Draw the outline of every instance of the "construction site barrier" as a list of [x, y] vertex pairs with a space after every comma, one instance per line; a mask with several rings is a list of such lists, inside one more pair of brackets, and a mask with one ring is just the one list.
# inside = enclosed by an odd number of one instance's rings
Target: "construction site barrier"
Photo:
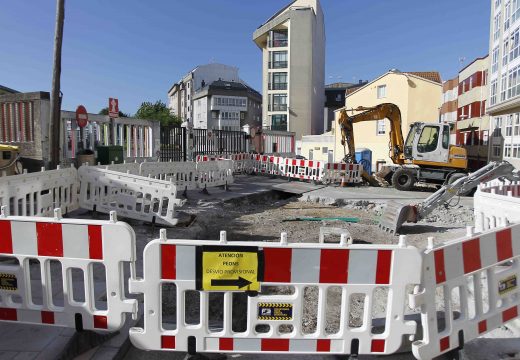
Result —
[[350, 183], [358, 183], [362, 182], [362, 165], [358, 164], [330, 163], [319, 161], [288, 158], [278, 156], [254, 154], [241, 154], [229, 155], [210, 156], [202, 155], [197, 156], [197, 162], [214, 161], [225, 159], [232, 159], [234, 163], [234, 171], [239, 172], [254, 173], [266, 175], [273, 175], [296, 179], [313, 181], [327, 184], [345, 182]]
[[519, 316], [518, 306], [520, 302], [518, 283], [520, 276], [520, 224], [482, 233], [474, 234], [468, 228], [468, 236], [434, 247], [431, 242], [423, 255], [421, 284], [410, 297], [410, 305], [421, 310], [423, 338], [414, 342], [411, 347], [417, 359], [431, 359], [445, 352], [462, 347], [464, 343], [498, 327]]
[[[126, 224], [117, 221], [113, 213], [111, 221], [105, 221], [62, 219], [58, 208], [54, 218], [49, 218], [5, 216], [4, 210], [0, 219], [0, 254], [2, 258], [0, 265], [0, 320], [25, 323], [60, 326], [82, 329], [116, 331], [122, 327], [127, 313], [137, 316], [137, 301], [125, 298], [123, 268], [124, 263], [135, 263], [135, 235], [131, 227]], [[100, 267], [104, 288], [95, 276]]]
[[98, 211], [105, 213], [116, 211], [123, 216], [133, 219], [170, 226], [176, 225], [178, 220], [175, 216], [175, 207], [184, 205], [184, 201], [177, 198], [177, 188], [173, 182], [143, 177], [138, 175], [128, 174], [110, 170], [102, 169], [98, 167], [82, 166], [78, 171], [81, 182], [80, 186], [79, 203], [81, 208]]
[[102, 169], [114, 171], [131, 174], [136, 175], [141, 175], [140, 170], [140, 166], [141, 164], [137, 162], [127, 162], [125, 161], [124, 163], [105, 165], [98, 165], [98, 167], [102, 168]]
[[362, 181], [362, 177], [361, 176], [363, 168], [364, 167], [360, 164], [330, 163], [326, 163], [323, 170], [322, 183], [340, 183], [343, 179], [348, 183], [358, 183]]
[[509, 223], [520, 222], [520, 181], [513, 182], [507, 181], [503, 182], [499, 180], [495, 180], [487, 183], [480, 184], [474, 196], [474, 204], [475, 226], [478, 231], [481, 231], [507, 225]]
[[[161, 231], [161, 238], [148, 243], [144, 251], [144, 278], [129, 280], [129, 292], [144, 295], [144, 328], [130, 328], [130, 341], [139, 349], [175, 351], [235, 353], [350, 354], [391, 354], [401, 348], [403, 337], [416, 333], [416, 322], [405, 320], [404, 315], [407, 285], [419, 284], [421, 272], [410, 269], [421, 269], [421, 254], [415, 247], [407, 247], [402, 237], [399, 245], [347, 245], [345, 235], [340, 244], [288, 244], [284, 233], [280, 243], [253, 242], [225, 242], [225, 232], [219, 241], [166, 240], [166, 231]], [[376, 294], [385, 294], [377, 305], [383, 309], [381, 329], [374, 326]], [[353, 324], [350, 314], [356, 310], [360, 311], [358, 323]], [[335, 305], [331, 305], [330, 292], [335, 292], [339, 299]], [[330, 330], [329, 319], [339, 319], [337, 328]], [[306, 322], [316, 321], [316, 328], [305, 330]], [[168, 319], [167, 306], [175, 309]], [[314, 296], [315, 304], [307, 308], [312, 301], [308, 298]], [[242, 324], [235, 319], [242, 318], [243, 329], [236, 329]], [[240, 289], [242, 294], [233, 293]]]
[[74, 167], [70, 167], [62, 169], [58, 166], [58, 169], [45, 171], [42, 167], [42, 172], [29, 173], [25, 172], [22, 174], [10, 176], [0, 177], [0, 205], [6, 206], [7, 214], [21, 216], [52, 216], [54, 208], [60, 208], [63, 214], [67, 213], [78, 208], [78, 181], [77, 172]]
[[140, 164], [140, 175], [168, 181], [173, 181], [179, 190], [192, 190], [197, 188], [197, 172], [196, 163], [192, 162], [144, 162]]
[[197, 183], [199, 188], [201, 188], [228, 185], [232, 184], [234, 182], [233, 171], [233, 164], [231, 160], [220, 160], [216, 161], [200, 162], [196, 164], [197, 176]]

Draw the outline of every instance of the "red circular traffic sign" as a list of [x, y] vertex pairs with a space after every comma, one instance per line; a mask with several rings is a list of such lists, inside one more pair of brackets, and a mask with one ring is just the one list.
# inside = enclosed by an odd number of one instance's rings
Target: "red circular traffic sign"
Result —
[[86, 126], [88, 121], [88, 114], [86, 108], [82, 105], [81, 105], [77, 107], [76, 112], [76, 121], [78, 125], [78, 126], [82, 128]]

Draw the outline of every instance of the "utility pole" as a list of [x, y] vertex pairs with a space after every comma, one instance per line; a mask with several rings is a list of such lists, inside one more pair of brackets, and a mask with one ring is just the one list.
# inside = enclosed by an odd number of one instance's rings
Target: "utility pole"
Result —
[[55, 30], [54, 53], [52, 85], [51, 104], [51, 133], [50, 140], [51, 162], [51, 168], [56, 168], [60, 161], [60, 144], [61, 100], [60, 82], [61, 74], [61, 58], [64, 21], [64, 12], [65, 0], [56, 0], [56, 23]]

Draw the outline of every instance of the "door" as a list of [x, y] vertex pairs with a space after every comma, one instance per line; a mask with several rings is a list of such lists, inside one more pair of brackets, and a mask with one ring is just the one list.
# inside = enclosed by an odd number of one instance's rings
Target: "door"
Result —
[[443, 155], [443, 148], [441, 144], [443, 139], [443, 135], [441, 130], [441, 126], [437, 125], [425, 125], [422, 129], [420, 134], [418, 137], [415, 148], [415, 158], [417, 161], [440, 162], [446, 162], [445, 158]]
[[334, 161], [334, 159], [333, 150], [329, 150], [328, 153], [328, 163], [333, 163]]
[[313, 149], [310, 149], [309, 151], [309, 155], [308, 160], [313, 160]]

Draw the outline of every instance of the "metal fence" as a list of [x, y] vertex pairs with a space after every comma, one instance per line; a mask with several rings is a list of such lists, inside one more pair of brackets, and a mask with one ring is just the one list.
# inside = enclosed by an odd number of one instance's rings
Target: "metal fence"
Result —
[[236, 153], [247, 152], [247, 135], [245, 132], [237, 131], [213, 130], [199, 129], [193, 129], [193, 156], [203, 155], [231, 154]]
[[186, 128], [175, 126], [165, 126], [161, 128], [161, 134], [160, 161], [186, 161]]

